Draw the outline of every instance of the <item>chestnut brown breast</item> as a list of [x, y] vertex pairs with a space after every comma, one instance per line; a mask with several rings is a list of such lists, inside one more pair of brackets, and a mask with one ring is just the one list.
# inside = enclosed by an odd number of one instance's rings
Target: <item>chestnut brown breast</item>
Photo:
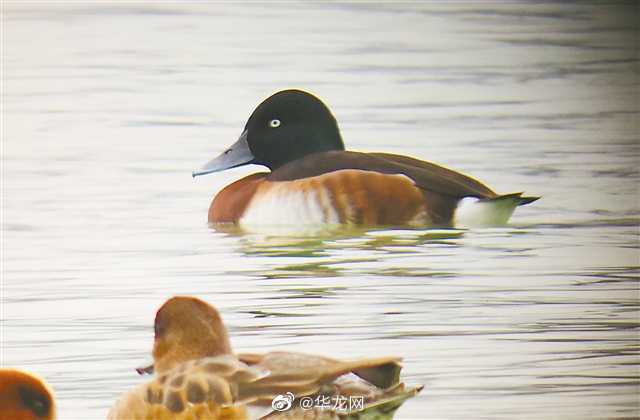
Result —
[[425, 198], [422, 190], [416, 187], [411, 179], [403, 175], [393, 175], [363, 170], [345, 169], [316, 176], [288, 181], [269, 181], [264, 173], [250, 175], [224, 188], [214, 199], [209, 209], [209, 222], [215, 223], [228, 222], [244, 224], [354, 224], [379, 225], [408, 224], [423, 224], [431, 222], [426, 210]]

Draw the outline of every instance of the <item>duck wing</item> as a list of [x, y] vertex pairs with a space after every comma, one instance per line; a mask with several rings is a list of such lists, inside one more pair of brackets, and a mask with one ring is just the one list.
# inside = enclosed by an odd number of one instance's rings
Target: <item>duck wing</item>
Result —
[[184, 420], [196, 418], [238, 420], [248, 419], [247, 407], [237, 399], [237, 385], [254, 381], [269, 374], [256, 367], [246, 365], [230, 355], [225, 355], [188, 361], [164, 373], [160, 374], [150, 382], [143, 384], [124, 394], [109, 411], [108, 420], [143, 420], [147, 419], [166, 420]]
[[256, 380], [242, 384], [239, 389], [238, 399], [242, 401], [255, 401], [259, 403], [270, 404], [274, 396], [291, 392], [297, 396], [311, 395], [317, 393], [325, 385], [330, 384], [343, 375], [352, 373], [368, 381], [374, 386], [378, 386], [373, 382], [377, 382], [385, 387], [397, 385], [399, 381], [400, 359], [395, 357], [372, 358], [343, 361], [309, 354], [288, 352], [271, 352], [263, 355], [253, 354], [242, 354], [238, 355], [239, 360], [261, 371], [269, 372], [269, 374]]
[[498, 196], [494, 191], [479, 181], [460, 173], [432, 163], [405, 156], [386, 153], [367, 153], [347, 151], [327, 151], [313, 154], [286, 164], [275, 170], [266, 178], [271, 181], [288, 181], [316, 176], [335, 171], [347, 169], [352, 169], [397, 175], [402, 174], [412, 179], [416, 186], [423, 190], [436, 193], [458, 199], [465, 197], [476, 197], [482, 199], [491, 199]]
[[[268, 407], [274, 398], [289, 394], [295, 397], [290, 408], [285, 411], [273, 411], [260, 418], [265, 420], [320, 419], [344, 419], [363, 420], [367, 419], [388, 420], [392, 419], [394, 412], [407, 399], [412, 397], [422, 390], [422, 386], [407, 387], [399, 381], [400, 359], [395, 357], [370, 358], [347, 361], [341, 361], [320, 356], [301, 353], [283, 352], [273, 352], [262, 355], [258, 354], [239, 354], [238, 359], [262, 371], [268, 371], [269, 375], [252, 382], [242, 383], [239, 389], [239, 397], [242, 401], [243, 394], [252, 394], [260, 398], [244, 398], [253, 400], [254, 404]], [[315, 402], [313, 407], [304, 406], [300, 403], [305, 398]]]

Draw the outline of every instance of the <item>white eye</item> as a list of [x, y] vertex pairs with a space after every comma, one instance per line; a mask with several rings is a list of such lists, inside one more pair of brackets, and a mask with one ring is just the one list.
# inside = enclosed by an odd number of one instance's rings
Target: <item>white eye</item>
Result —
[[269, 126], [272, 128], [276, 128], [280, 126], [281, 124], [280, 120], [276, 119], [272, 119], [269, 123]]

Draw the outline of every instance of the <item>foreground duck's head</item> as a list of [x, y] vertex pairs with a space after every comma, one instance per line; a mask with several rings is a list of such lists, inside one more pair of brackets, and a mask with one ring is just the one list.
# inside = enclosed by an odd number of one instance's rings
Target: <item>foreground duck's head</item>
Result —
[[226, 329], [217, 310], [202, 300], [192, 297], [183, 297], [179, 296], [169, 299], [158, 311], [155, 318], [154, 328], [155, 334], [153, 350], [154, 370], [160, 373], [170, 369], [181, 363], [194, 359], [222, 355], [231, 353], [231, 347]]
[[25, 420], [52, 420], [56, 418], [56, 413], [52, 390], [45, 382], [36, 376], [23, 371], [12, 369], [0, 369], [0, 419]]
[[229, 148], [199, 169], [193, 172], [193, 177], [248, 164], [261, 164], [273, 170], [287, 163], [313, 153], [335, 150], [344, 150], [344, 146], [336, 120], [323, 102], [312, 94], [299, 90], [284, 90], [273, 95], [262, 102], [250, 116], [239, 139]]

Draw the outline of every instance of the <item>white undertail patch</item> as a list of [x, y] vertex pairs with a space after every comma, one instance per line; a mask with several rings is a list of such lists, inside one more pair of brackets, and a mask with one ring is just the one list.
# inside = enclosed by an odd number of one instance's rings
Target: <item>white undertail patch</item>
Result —
[[511, 198], [488, 200], [483, 200], [473, 197], [466, 197], [459, 201], [454, 214], [453, 223], [454, 227], [478, 227], [501, 226], [506, 225], [509, 219], [519, 203], [517, 197]]

